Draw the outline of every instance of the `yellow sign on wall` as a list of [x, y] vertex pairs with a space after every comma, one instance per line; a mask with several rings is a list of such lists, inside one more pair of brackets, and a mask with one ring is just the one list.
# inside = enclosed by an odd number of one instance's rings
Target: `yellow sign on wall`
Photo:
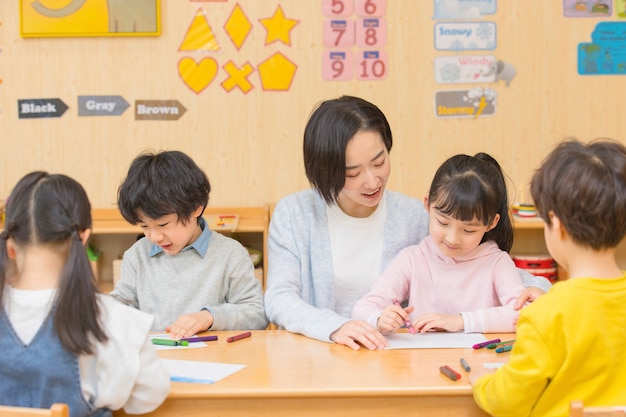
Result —
[[20, 0], [20, 11], [21, 15], [20, 30], [22, 37], [73, 37], [96, 36], [160, 36], [160, 0]]

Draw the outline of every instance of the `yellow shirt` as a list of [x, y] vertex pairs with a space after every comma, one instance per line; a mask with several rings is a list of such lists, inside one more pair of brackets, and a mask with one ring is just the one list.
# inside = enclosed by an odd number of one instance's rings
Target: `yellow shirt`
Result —
[[480, 407], [494, 416], [568, 416], [570, 400], [581, 400], [588, 406], [617, 405], [626, 405], [626, 274], [618, 279], [579, 278], [557, 283], [551, 290], [522, 311], [518, 322], [516, 340], [508, 363], [493, 374], [483, 376], [477, 380], [473, 387], [474, 398]]

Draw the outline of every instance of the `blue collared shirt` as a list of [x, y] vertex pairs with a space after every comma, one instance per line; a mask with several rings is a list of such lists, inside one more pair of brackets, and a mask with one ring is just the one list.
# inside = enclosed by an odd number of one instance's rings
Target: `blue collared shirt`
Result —
[[[201, 235], [193, 242], [189, 245], [182, 249], [181, 252], [193, 249], [203, 258], [205, 257], [208, 250], [209, 243], [211, 236], [211, 230], [207, 226], [206, 220], [201, 216], [199, 221], [202, 231]], [[152, 257], [164, 251], [159, 245], [153, 244], [153, 245], [148, 256]]]

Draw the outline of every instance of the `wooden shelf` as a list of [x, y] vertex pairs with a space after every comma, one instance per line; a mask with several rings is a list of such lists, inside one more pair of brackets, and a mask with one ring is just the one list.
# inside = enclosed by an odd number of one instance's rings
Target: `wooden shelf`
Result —
[[512, 218], [513, 227], [517, 230], [522, 229], [543, 229], [544, 225], [543, 221], [541, 217], [530, 217], [526, 218], [513, 215]]
[[[104, 282], [110, 281], [111, 269], [108, 264], [129, 246], [138, 235], [143, 235], [141, 228], [136, 225], [132, 225], [125, 220], [117, 208], [92, 208], [92, 214], [93, 228], [92, 232], [96, 245], [101, 244], [109, 247], [105, 248], [106, 276]], [[265, 276], [267, 269], [267, 237], [270, 213], [270, 205], [259, 207], [206, 207], [204, 216], [228, 214], [236, 214], [239, 218], [236, 230], [217, 231], [225, 234], [258, 234], [256, 241], [262, 242], [263, 272], [261, 282], [265, 290]], [[117, 253], [111, 254], [112, 249]]]

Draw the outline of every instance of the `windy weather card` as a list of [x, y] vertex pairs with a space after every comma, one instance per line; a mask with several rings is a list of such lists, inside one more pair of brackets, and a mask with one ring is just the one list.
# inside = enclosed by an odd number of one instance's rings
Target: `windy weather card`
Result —
[[435, 58], [435, 79], [437, 83], [444, 84], [469, 83], [487, 83], [496, 81], [497, 69], [497, 62], [494, 56], [486, 55], [460, 55], [458, 56], [441, 56]]

